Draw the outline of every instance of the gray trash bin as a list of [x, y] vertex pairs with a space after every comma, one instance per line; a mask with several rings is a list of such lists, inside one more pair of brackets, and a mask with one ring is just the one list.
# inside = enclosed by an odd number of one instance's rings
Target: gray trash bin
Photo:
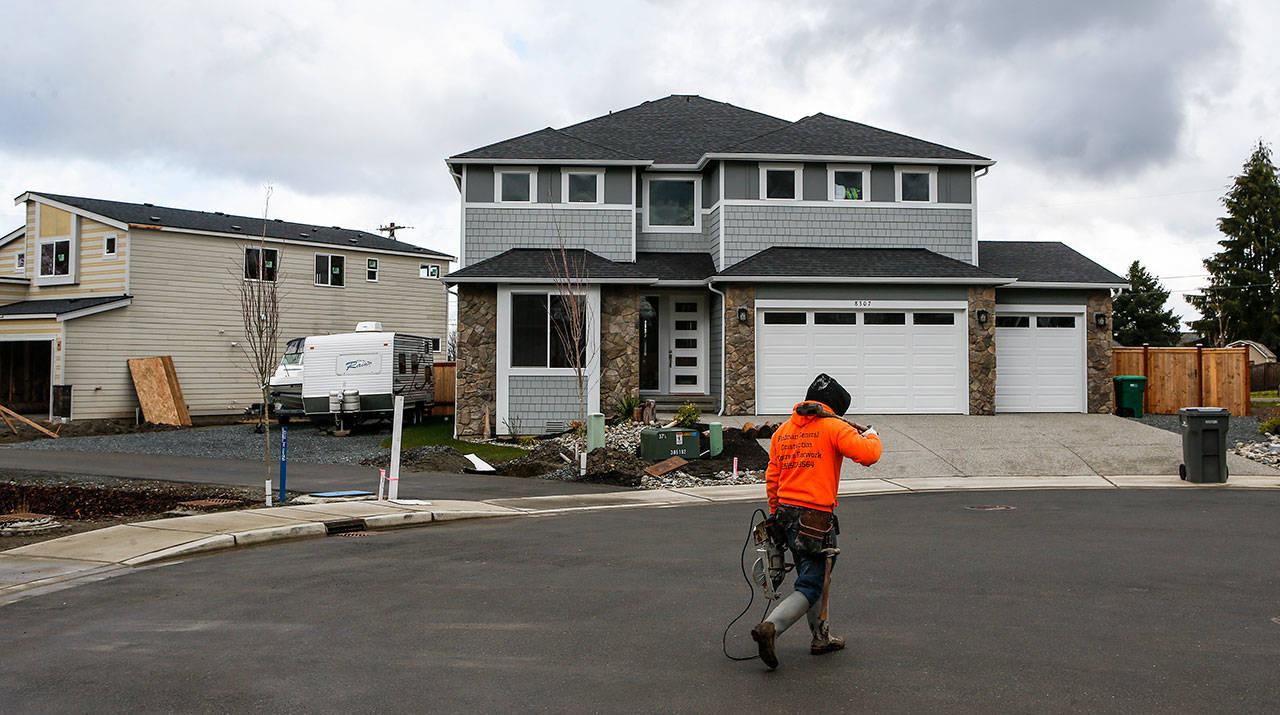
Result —
[[1227, 435], [1230, 413], [1226, 408], [1197, 407], [1183, 407], [1178, 412], [1183, 432], [1183, 463], [1180, 468], [1180, 475], [1183, 480], [1198, 483], [1221, 483], [1227, 481], [1228, 475], [1226, 462], [1227, 450]]

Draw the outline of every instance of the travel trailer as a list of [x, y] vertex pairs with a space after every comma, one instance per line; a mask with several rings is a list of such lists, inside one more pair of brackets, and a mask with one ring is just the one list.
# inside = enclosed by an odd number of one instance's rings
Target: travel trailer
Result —
[[433, 361], [430, 340], [419, 336], [383, 331], [379, 322], [360, 322], [353, 333], [313, 336], [289, 341], [281, 364], [272, 380], [272, 393], [278, 415], [283, 419], [302, 414], [314, 421], [331, 420], [340, 430], [368, 419], [391, 417], [396, 396], [404, 396], [406, 414], [417, 419], [434, 401]]

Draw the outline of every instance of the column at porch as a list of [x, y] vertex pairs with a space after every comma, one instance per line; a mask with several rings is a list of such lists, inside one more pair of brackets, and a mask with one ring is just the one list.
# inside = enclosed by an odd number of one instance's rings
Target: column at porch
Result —
[[[991, 415], [995, 413], [995, 394], [997, 361], [995, 341], [995, 310], [996, 300], [994, 287], [969, 287], [968, 296], [969, 367], [969, 413], [975, 415]], [[979, 310], [987, 312], [985, 325], [979, 322], [977, 316]]]
[[457, 329], [457, 387], [455, 399], [455, 423], [458, 436], [479, 436], [487, 432], [492, 433], [496, 410], [497, 314], [497, 294], [495, 285], [458, 285]]
[[638, 333], [639, 327], [641, 294], [637, 288], [625, 286], [601, 286], [600, 332], [600, 408], [607, 416], [618, 409], [619, 403], [625, 396], [639, 396], [640, 349]]
[[[725, 289], [724, 321], [725, 329], [725, 413], [731, 415], [749, 415], [755, 413], [755, 337], [754, 332], [755, 318], [755, 286], [730, 286]], [[739, 321], [738, 308], [746, 308], [746, 321]]]
[[[1112, 308], [1112, 298], [1109, 290], [1090, 291], [1086, 302], [1085, 329], [1087, 336], [1087, 391], [1088, 401], [1087, 410], [1091, 413], [1110, 413], [1114, 411], [1114, 391], [1112, 377], [1113, 339], [1111, 318]], [[1106, 316], [1100, 328], [1096, 317], [1100, 313]]]

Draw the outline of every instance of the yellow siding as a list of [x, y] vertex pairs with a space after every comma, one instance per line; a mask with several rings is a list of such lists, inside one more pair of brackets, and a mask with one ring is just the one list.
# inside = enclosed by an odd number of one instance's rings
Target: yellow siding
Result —
[[[137, 402], [125, 360], [132, 357], [172, 355], [192, 415], [235, 413], [262, 399], [240, 349], [231, 344], [243, 342], [238, 292], [243, 273], [243, 248], [254, 242], [134, 229], [131, 277], [132, 306], [68, 321], [68, 382], [74, 385], [73, 408], [76, 419], [132, 415]], [[446, 338], [446, 292], [441, 282], [417, 277], [422, 258], [267, 243], [281, 250], [282, 340], [309, 335], [350, 331], [361, 320], [380, 320], [385, 330]], [[313, 286], [314, 254], [318, 252], [346, 255], [346, 288]], [[379, 258], [379, 282], [365, 281], [365, 258]]]
[[[32, 282], [28, 300], [92, 296], [120, 295], [127, 293], [128, 271], [128, 232], [98, 222], [81, 216], [79, 220], [78, 267], [78, 282], [73, 284], [49, 286], [36, 285], [39, 256], [38, 240], [27, 240], [27, 276]], [[108, 256], [103, 253], [107, 236], [116, 236], [116, 256]], [[28, 223], [28, 236], [35, 234]]]
[[20, 271], [15, 269], [15, 256], [21, 252], [25, 252], [25, 239], [18, 239], [0, 248], [0, 276], [20, 278], [25, 277], [25, 269]]
[[54, 340], [54, 384], [61, 384], [63, 372], [63, 362], [66, 352], [65, 335], [63, 331], [64, 323], [60, 323], [53, 319], [0, 319], [0, 341], [37, 340]]
[[44, 204], [40, 204], [40, 214], [39, 237], [43, 238], [67, 236], [71, 233], [71, 225], [72, 213]]
[[0, 283], [0, 304], [7, 304], [21, 301], [25, 299], [27, 290], [27, 286], [23, 284]]

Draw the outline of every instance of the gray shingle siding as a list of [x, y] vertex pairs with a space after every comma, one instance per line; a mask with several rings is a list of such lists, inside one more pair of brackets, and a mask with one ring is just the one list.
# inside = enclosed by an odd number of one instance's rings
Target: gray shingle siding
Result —
[[972, 261], [972, 213], [970, 209], [939, 209], [844, 206], [731, 206], [725, 207], [725, 219], [730, 226], [725, 247], [725, 264], [729, 266], [767, 248], [774, 246], [876, 248], [924, 248], [961, 261]]
[[585, 248], [606, 259], [617, 261], [632, 261], [630, 221], [634, 215], [630, 207], [616, 209], [566, 209], [471, 207], [465, 210], [465, 241], [463, 253], [464, 266], [499, 254], [512, 247], [533, 248], [559, 248], [561, 236], [567, 248]]
[[541, 433], [547, 421], [571, 422], [580, 419], [576, 377], [571, 375], [559, 376], [509, 376], [508, 405], [508, 426], [511, 431], [518, 434]]
[[701, 233], [681, 233], [645, 232], [641, 230], [642, 220], [641, 214], [637, 213], [636, 217], [637, 227], [637, 251], [656, 252], [674, 252], [681, 253], [694, 252], [705, 253], [709, 251], [707, 224], [708, 215], [702, 215], [703, 224]]
[[720, 220], [721, 209], [717, 207], [703, 217], [703, 233], [707, 249], [710, 253], [714, 264], [718, 270], [722, 268], [720, 264], [720, 251], [722, 239]]

